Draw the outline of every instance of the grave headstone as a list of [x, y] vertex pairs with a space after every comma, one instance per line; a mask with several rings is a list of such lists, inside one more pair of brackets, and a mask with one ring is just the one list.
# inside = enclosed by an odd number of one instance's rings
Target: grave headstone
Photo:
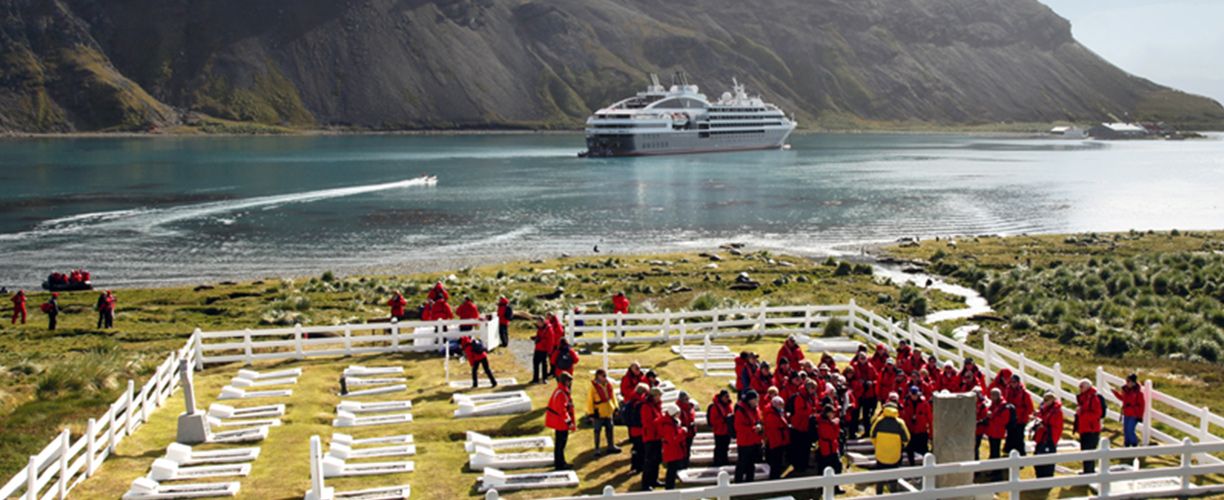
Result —
[[179, 416], [176, 439], [178, 443], [191, 445], [204, 443], [209, 440], [210, 432], [207, 415], [197, 410], [192, 372], [192, 368], [186, 359], [180, 361], [180, 382], [183, 389], [186, 408], [185, 412]]
[[[933, 445], [932, 452], [939, 463], [965, 462], [974, 460], [976, 417], [976, 395], [972, 393], [950, 393], [945, 390], [935, 394], [933, 402]], [[944, 488], [973, 484], [973, 472], [940, 475], [936, 479], [936, 488]]]

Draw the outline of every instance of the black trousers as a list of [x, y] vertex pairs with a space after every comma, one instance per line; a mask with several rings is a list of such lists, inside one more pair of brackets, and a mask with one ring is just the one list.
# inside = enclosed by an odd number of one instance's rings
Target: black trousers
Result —
[[[887, 481], [877, 482], [875, 485], [875, 492], [878, 496], [882, 494], [884, 487], [887, 487], [890, 493], [897, 492], [900, 488], [896, 481]], [[900, 464], [900, 460], [896, 463], [892, 464], [877, 463], [875, 470], [886, 470], [899, 468]]]
[[738, 446], [737, 449], [738, 454], [735, 471], [734, 483], [754, 482], [755, 478], [755, 464], [760, 460], [762, 452], [760, 444], [749, 446]]
[[770, 468], [770, 479], [780, 479], [785, 468], [785, 456], [789, 449], [787, 446], [770, 447], [767, 452], [767, 462]]
[[597, 452], [600, 446], [600, 436], [601, 428], [606, 428], [606, 432], [607, 444], [610, 449], [614, 445], [613, 432], [613, 423], [611, 417], [605, 418], [599, 418], [597, 417], [593, 419], [592, 423], [594, 438], [594, 447]]
[[[1098, 448], [1100, 436], [1099, 432], [1080, 433], [1080, 446], [1082, 451], [1094, 450]], [[1083, 461], [1083, 471], [1086, 473], [1095, 473], [1096, 469], [1096, 461], [1089, 460], [1087, 461]]]
[[49, 323], [48, 330], [55, 330], [57, 326], [57, 319], [58, 313], [49, 313], [48, 316]]
[[[1052, 454], [1056, 452], [1056, 446], [1052, 440], [1046, 440], [1037, 444], [1035, 450], [1035, 455]], [[1040, 478], [1053, 477], [1055, 468], [1055, 464], [1051, 464], [1047, 465], [1039, 465], [1034, 467], [1036, 476]]]
[[678, 473], [687, 460], [677, 460], [666, 463], [666, 473], [664, 481], [664, 488], [668, 490], [674, 489], [676, 481], [678, 477]]
[[472, 387], [475, 388], [478, 386], [478, 369], [482, 367], [492, 386], [496, 388], [496, 380], [491, 372], [488, 360], [487, 358], [474, 362], [471, 367]]
[[863, 436], [869, 433], [872, 420], [876, 407], [877, 399], [873, 397], [869, 398], [865, 398], [860, 401], [858, 422], [864, 427]]
[[499, 332], [500, 346], [504, 348], [508, 348], [509, 344], [509, 333], [508, 335], [509, 328], [509, 324], [499, 324]]
[[911, 466], [917, 465], [921, 465], [924, 456], [929, 450], [929, 433], [913, 433], [910, 440], [905, 449], [907, 457]]
[[548, 377], [550, 373], [548, 353], [543, 351], [534, 351], [533, 358], [533, 382], [538, 381], [547, 381]]
[[662, 462], [662, 440], [655, 440], [653, 441], [644, 441], [644, 447], [645, 455], [643, 458], [642, 487], [643, 491], [659, 486], [658, 481], [659, 468]]
[[795, 430], [791, 434], [792, 440], [789, 446], [789, 460], [794, 468], [795, 472], [800, 473], [806, 471], [810, 466], [810, 459], [813, 440], [811, 432]]
[[713, 452], [714, 466], [719, 467], [727, 465], [730, 465], [729, 454], [729, 447], [731, 440], [731, 435], [714, 435], [714, 448]]
[[559, 468], [567, 464], [565, 457], [565, 450], [568, 440], [569, 431], [555, 430], [554, 457], [554, 467]]
[[630, 455], [631, 455], [631, 472], [639, 472], [643, 469], [643, 465], [645, 453], [644, 446], [641, 436], [634, 436], [630, 435], [630, 440], [632, 447]]
[[980, 453], [981, 443], [984, 437], [984, 434], [975, 434], [974, 459], [975, 461], [980, 460]]
[[1003, 453], [1008, 456], [1012, 450], [1016, 450], [1020, 456], [1026, 456], [1024, 440], [1024, 426], [1018, 425], [1008, 428], [1003, 447]]
[[[1003, 438], [992, 438], [988, 437], [989, 447], [989, 459], [1002, 458], [1002, 451]], [[991, 470], [990, 475], [993, 481], [1001, 481], [1003, 478], [1003, 472], [1001, 469]]]
[[843, 471], [843, 465], [841, 457], [838, 453], [834, 453], [827, 455], [821, 455], [817, 457], [818, 474], [823, 475], [826, 468], [832, 468], [836, 474], [841, 474]]

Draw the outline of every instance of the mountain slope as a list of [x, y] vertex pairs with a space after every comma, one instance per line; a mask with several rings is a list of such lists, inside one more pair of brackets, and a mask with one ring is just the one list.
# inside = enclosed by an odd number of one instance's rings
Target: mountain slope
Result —
[[[722, 93], [734, 77], [795, 114], [807, 125], [851, 127], [874, 123], [976, 124], [1002, 121], [1107, 120], [1129, 116], [1214, 128], [1224, 124], [1224, 108], [1210, 100], [1180, 93], [1121, 71], [1074, 41], [1067, 22], [1035, 0], [669, 0], [158, 0], [46, 0], [62, 7], [75, 37], [58, 41], [59, 50], [96, 47], [113, 66], [159, 102], [224, 118], [294, 126], [425, 127], [578, 127], [592, 110], [639, 90], [649, 72], [685, 71], [712, 96]], [[43, 129], [56, 120], [11, 117], [11, 105], [0, 99], [9, 128]], [[29, 17], [38, 0], [0, 0], [0, 5]], [[115, 120], [65, 118], [59, 121], [103, 129]], [[49, 92], [48, 99], [66, 111], [81, 107]], [[7, 82], [18, 72], [4, 65], [4, 92], [15, 93]]]

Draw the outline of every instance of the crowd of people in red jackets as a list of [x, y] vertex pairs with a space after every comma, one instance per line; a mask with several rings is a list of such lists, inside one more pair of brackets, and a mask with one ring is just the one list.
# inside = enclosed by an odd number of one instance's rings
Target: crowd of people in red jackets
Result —
[[91, 280], [91, 276], [89, 272], [84, 270], [74, 270], [67, 274], [55, 272], [49, 274], [47, 280], [50, 285], [73, 285], [81, 283], [86, 283]]

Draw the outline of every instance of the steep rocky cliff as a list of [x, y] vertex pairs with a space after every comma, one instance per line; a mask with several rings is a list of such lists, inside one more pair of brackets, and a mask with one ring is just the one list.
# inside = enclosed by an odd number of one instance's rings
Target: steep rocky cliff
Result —
[[1102, 120], [1129, 115], [1196, 126], [1224, 124], [1224, 108], [1213, 101], [1177, 92], [1123, 72], [1075, 42], [1069, 24], [1036, 0], [41, 0], [0, 0], [4, 46], [0, 59], [0, 127], [23, 130], [130, 128], [171, 122], [188, 109], [227, 119], [296, 126], [350, 126], [381, 128], [460, 127], [577, 127], [590, 111], [644, 87], [647, 73], [684, 71], [711, 96], [722, 93], [734, 77], [797, 115], [803, 124], [828, 127], [854, 127], [875, 123], [971, 124], [1004, 121]]

